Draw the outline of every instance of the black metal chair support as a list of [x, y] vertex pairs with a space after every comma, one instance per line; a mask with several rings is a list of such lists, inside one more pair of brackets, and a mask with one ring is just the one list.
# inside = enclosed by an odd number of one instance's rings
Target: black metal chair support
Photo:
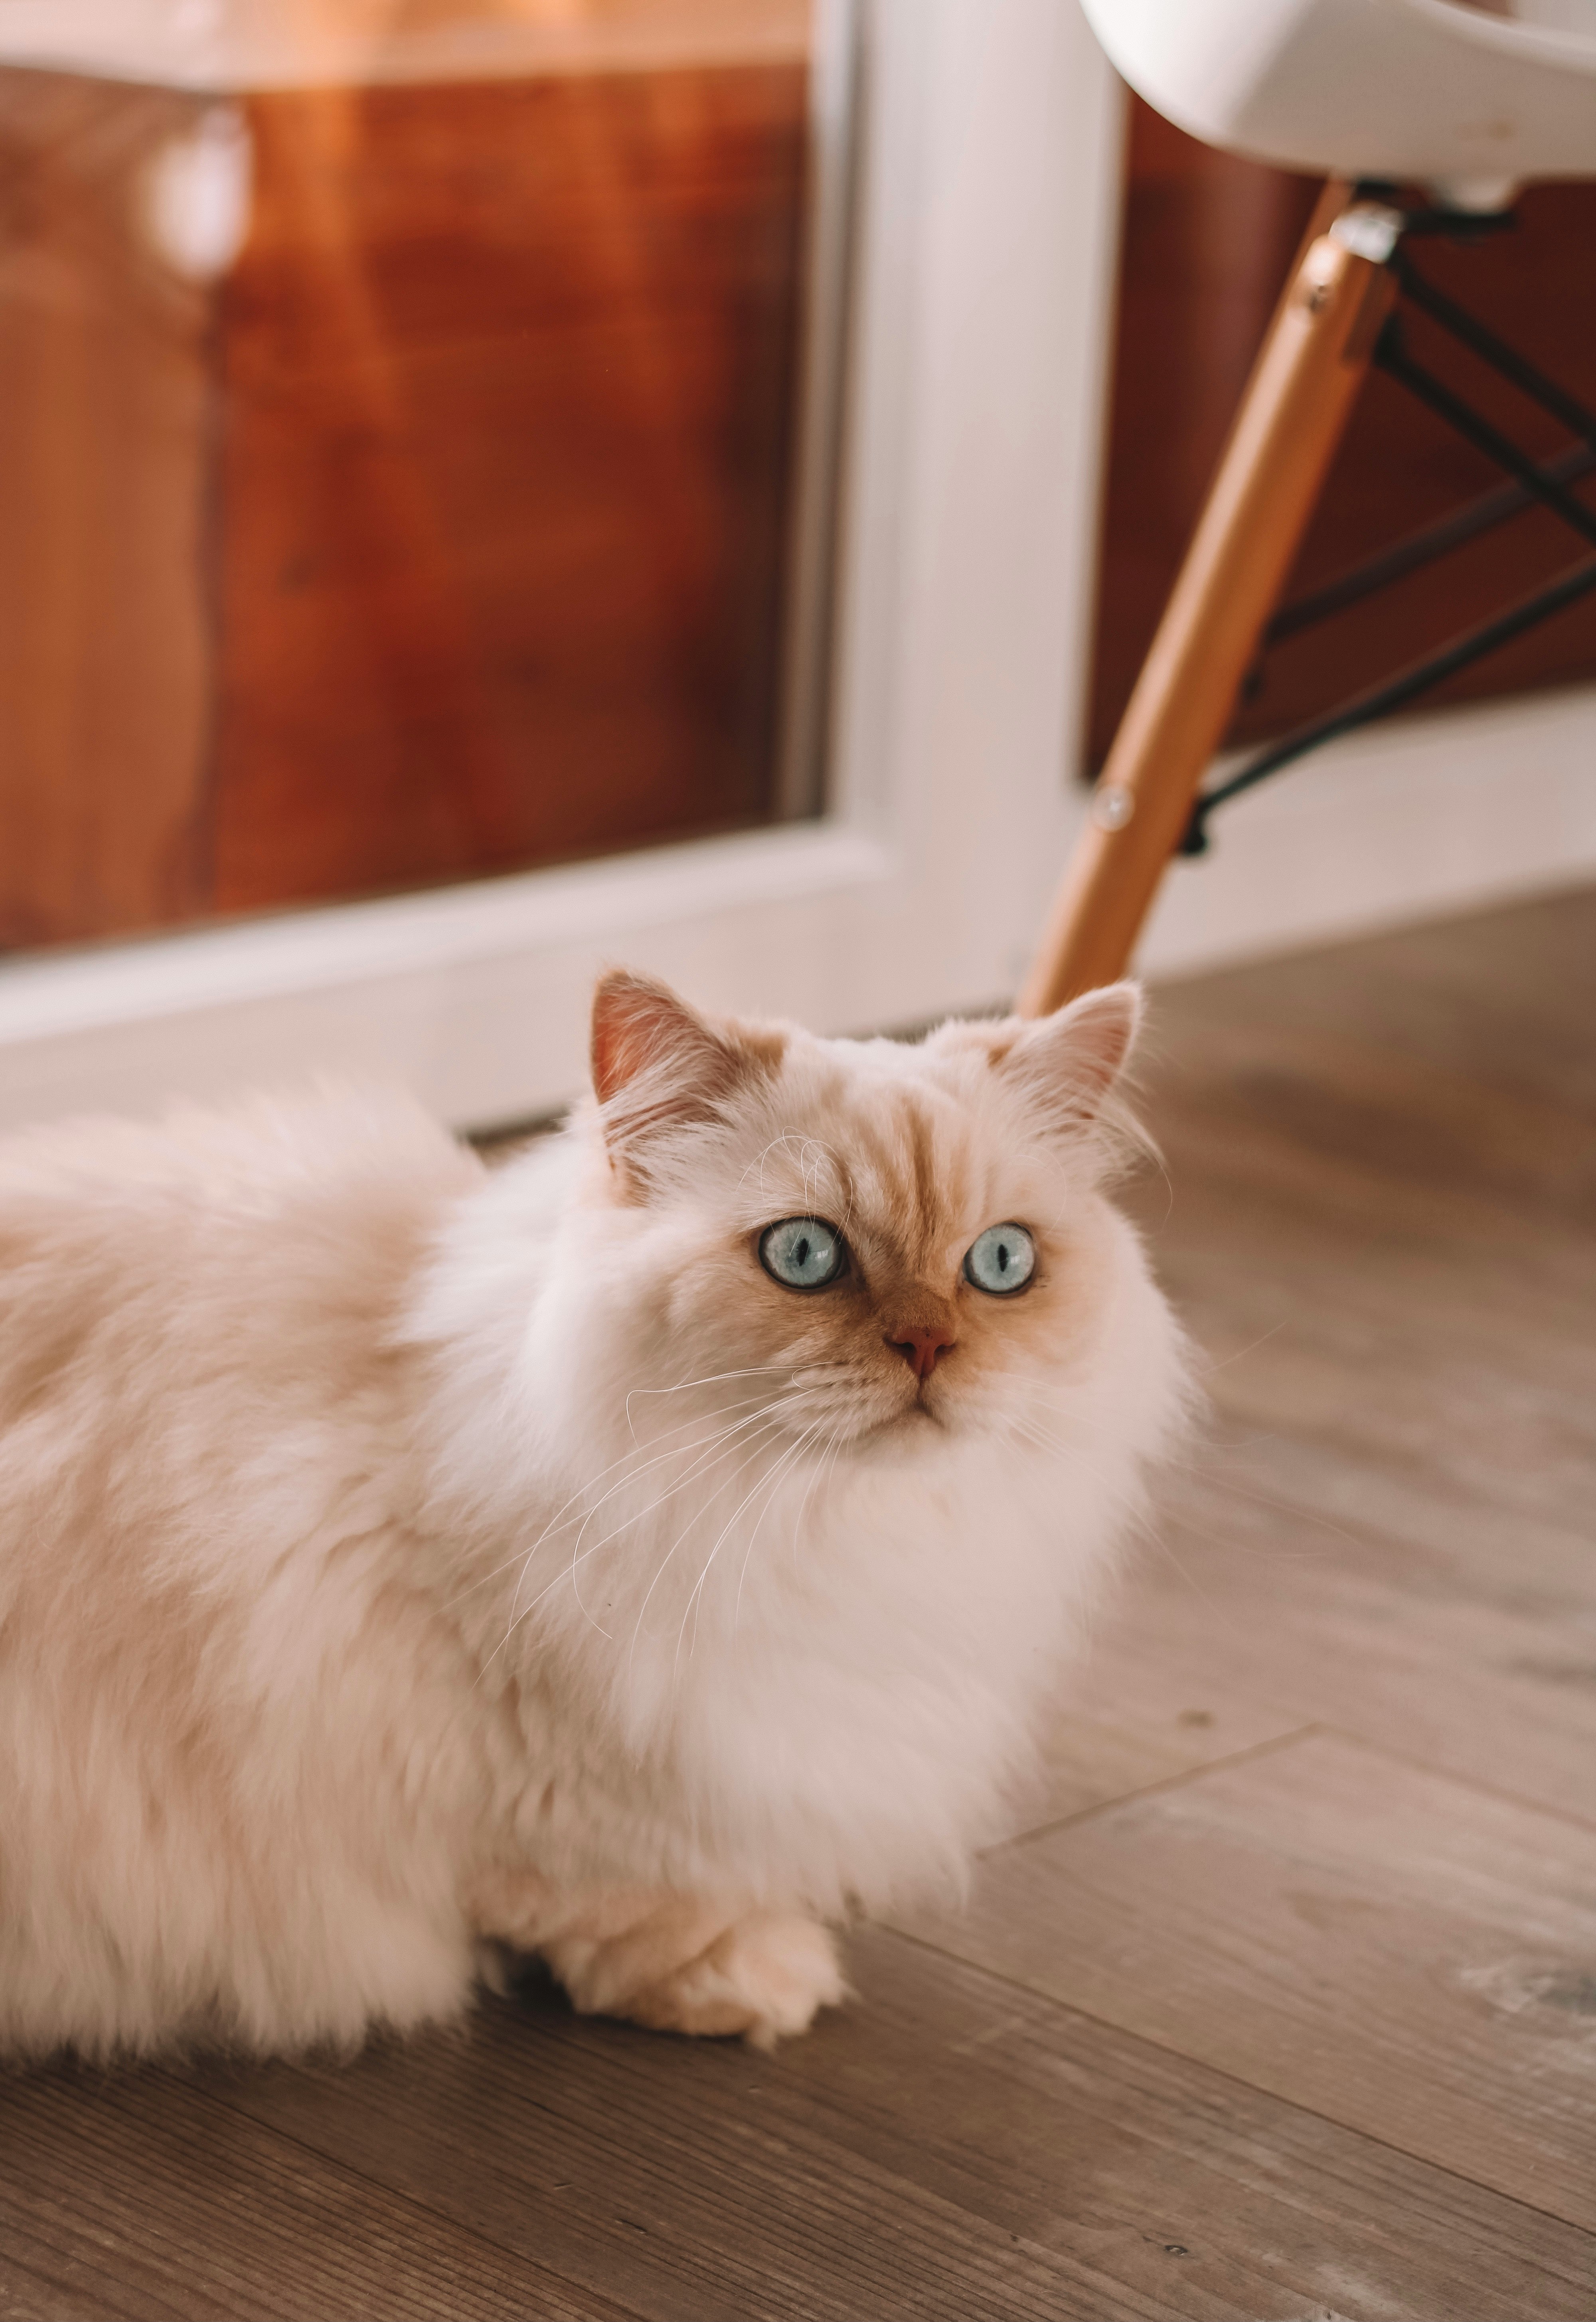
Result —
[[[1313, 591], [1283, 606], [1264, 633], [1264, 647], [1277, 644], [1365, 599], [1505, 523], [1534, 504], [1537, 496], [1518, 482], [1495, 487], [1453, 513], [1410, 533], [1390, 547], [1353, 566]], [[1543, 472], [1557, 483], [1569, 484], [1596, 470], [1596, 449], [1579, 444], [1542, 465]]]
[[[1409, 352], [1400, 310], [1389, 317], [1373, 360], [1464, 438], [1504, 470], [1512, 480], [1344, 572], [1315, 592], [1282, 608], [1265, 633], [1264, 648], [1336, 614], [1537, 502], [1557, 514], [1586, 544], [1596, 545], [1596, 515], [1567, 488], [1596, 468], [1596, 415], [1418, 273], [1400, 243], [1388, 262], [1400, 296], [1581, 439], [1553, 460], [1536, 461]], [[1216, 809], [1329, 741], [1390, 714], [1596, 590], [1595, 556], [1438, 650], [1266, 746], [1227, 781], [1198, 795], [1179, 850], [1193, 855], [1208, 850], [1208, 820]], [[1464, 220], [1427, 210], [1407, 215], [1403, 233], [1500, 231], [1509, 220]]]

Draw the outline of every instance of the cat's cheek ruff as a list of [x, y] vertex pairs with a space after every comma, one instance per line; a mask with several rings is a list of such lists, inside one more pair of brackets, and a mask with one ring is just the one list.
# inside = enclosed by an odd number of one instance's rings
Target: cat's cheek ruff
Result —
[[1057, 1470], [996, 1488], [984, 1461], [948, 1462], [934, 1492], [906, 1512], [900, 1477], [859, 1476], [833, 1537], [816, 1544], [808, 1586], [758, 1606], [755, 1632], [738, 1650], [724, 1630], [701, 1633], [685, 1687], [659, 1659], [651, 1668], [648, 1697], [634, 1699], [635, 1763], [661, 1762], [661, 1727], [675, 1791], [670, 1808], [619, 1842], [645, 1851], [653, 1876], [689, 1885], [730, 1880], [766, 1898], [833, 1913], [858, 1905], [876, 1911], [932, 1885], [957, 1883], [972, 1848], [992, 1835], [1028, 1760], [1031, 1731], [1116, 1554], [1124, 1506], [1076, 1501], [1073, 1537], [1059, 1538]]
[[[694, 1604], [702, 1557], [667, 1567], [638, 1627], [643, 1591], [680, 1527], [675, 1520], [616, 1576], [616, 1599], [604, 1602], [597, 1575], [588, 1599], [611, 1633], [601, 1636], [563, 1589], [544, 1608], [559, 1647], [567, 1701], [597, 1704], [581, 1725], [589, 1789], [576, 1796], [562, 1875], [646, 1875], [689, 1887], [728, 1882], [768, 1900], [834, 1912], [859, 1900], [873, 1910], [956, 1874], [971, 1849], [993, 1834], [1028, 1760], [1031, 1731], [1141, 1508], [1141, 1472], [1181, 1423], [1182, 1360], [1179, 1336], [1146, 1276], [1134, 1235], [1116, 1220], [1105, 1229], [1102, 1266], [1117, 1285], [1085, 1375], [1059, 1383], [1071, 1416], [1051, 1449], [1013, 1440], [995, 1426], [926, 1432], [926, 1455], [871, 1444], [839, 1464], [789, 1545], [780, 1519], [798, 1519], [798, 1484], [761, 1532], [749, 1519], [729, 1537]], [[627, 1808], [646, 1777], [643, 1812]]]

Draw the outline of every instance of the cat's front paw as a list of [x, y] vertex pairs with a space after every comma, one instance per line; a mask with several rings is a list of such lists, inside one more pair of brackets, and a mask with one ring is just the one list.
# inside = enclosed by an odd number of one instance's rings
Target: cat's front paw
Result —
[[634, 2020], [655, 2029], [712, 2036], [742, 2035], [755, 2047], [769, 2050], [780, 2039], [806, 2032], [820, 2007], [841, 2004], [846, 1990], [831, 1932], [816, 1922], [800, 1915], [756, 1911], [731, 1924], [702, 1952], [653, 1984], [629, 1996], [624, 2012]]

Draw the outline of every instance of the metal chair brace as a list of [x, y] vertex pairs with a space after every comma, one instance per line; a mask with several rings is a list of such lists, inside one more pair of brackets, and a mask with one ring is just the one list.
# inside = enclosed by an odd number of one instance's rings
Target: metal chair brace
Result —
[[[1264, 649], [1340, 613], [1537, 503], [1551, 509], [1588, 544], [1596, 546], [1596, 514], [1568, 489], [1596, 468], [1596, 415], [1418, 272], [1404, 245], [1416, 235], [1442, 233], [1466, 241], [1511, 227], [1511, 214], [1482, 218], [1446, 210], [1404, 211], [1400, 239], [1385, 262], [1399, 295], [1529, 399], [1558, 419], [1578, 440], [1551, 460], [1534, 459], [1409, 352], [1400, 305], [1385, 319], [1372, 361], [1512, 479], [1446, 517], [1419, 528], [1278, 611], [1263, 632]], [[1596, 556], [1591, 556], [1451, 643], [1268, 745], [1229, 778], [1196, 797], [1177, 851], [1190, 856], [1208, 851], [1209, 818], [1219, 807], [1329, 741], [1392, 713], [1596, 590]], [[1386, 200], [1390, 188], [1364, 186], [1359, 195]]]

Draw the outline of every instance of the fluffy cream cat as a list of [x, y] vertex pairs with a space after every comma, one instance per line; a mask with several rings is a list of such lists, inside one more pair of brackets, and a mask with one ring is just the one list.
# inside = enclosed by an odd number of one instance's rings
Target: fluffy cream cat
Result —
[[491, 1172], [403, 1098], [332, 1092], [145, 1126], [96, 1121], [36, 1130], [0, 1145], [0, 2045], [105, 2052], [195, 2036], [263, 2051], [415, 2025], [461, 2007], [488, 1941], [541, 1953], [579, 2007], [689, 2033], [794, 2034], [843, 1991], [827, 1921], [954, 1876], [997, 1824], [1071, 1644], [1184, 1402], [1180, 1339], [1131, 1230], [1100, 1191], [1112, 1146], [1103, 1117], [1137, 1020], [1135, 989], [1116, 985], [1041, 1023], [949, 1023], [917, 1047], [705, 1019], [652, 982], [614, 974], [597, 989], [592, 1043], [597, 1098], [563, 1134]]

